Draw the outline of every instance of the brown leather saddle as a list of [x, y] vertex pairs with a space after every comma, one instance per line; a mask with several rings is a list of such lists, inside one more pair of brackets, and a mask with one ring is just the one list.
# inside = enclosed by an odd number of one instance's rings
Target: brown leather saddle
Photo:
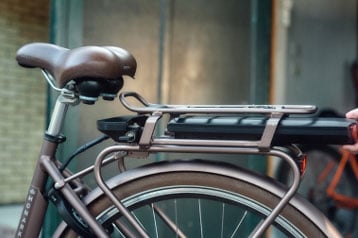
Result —
[[118, 47], [85, 46], [73, 49], [69, 49], [48, 43], [30, 43], [20, 48], [17, 53], [16, 59], [21, 66], [28, 67], [36, 67], [44, 69], [53, 75], [59, 86], [61, 89], [69, 81], [82, 78], [103, 79], [117, 79], [124, 75], [127, 75], [133, 77], [136, 71], [136, 59], [127, 51]]
[[16, 59], [19, 64], [24, 67], [37, 67], [45, 70], [53, 76], [59, 88], [63, 88], [69, 81], [74, 81], [79, 88], [80, 94], [83, 98], [90, 97], [95, 98], [104, 93], [112, 95], [116, 94], [123, 85], [123, 81], [122, 76], [126, 75], [132, 77], [135, 75], [137, 63], [134, 57], [127, 51], [119, 47], [107, 46], [84, 46], [73, 49], [69, 49], [52, 44], [46, 43], [30, 43], [20, 48], [17, 53]]

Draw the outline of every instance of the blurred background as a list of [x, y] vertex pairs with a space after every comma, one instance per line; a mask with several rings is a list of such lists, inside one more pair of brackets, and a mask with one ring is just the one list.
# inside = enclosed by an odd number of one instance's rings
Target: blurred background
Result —
[[[17, 66], [15, 59], [17, 49], [26, 43], [38, 41], [55, 43], [70, 48], [85, 45], [115, 45], [129, 50], [137, 59], [138, 67], [135, 81], [126, 77], [124, 90], [138, 92], [151, 102], [181, 104], [309, 104], [332, 109], [342, 114], [356, 106], [356, 83], [351, 73], [352, 66], [357, 59], [357, 0], [313, 0], [294, 1], [290, 0], [135, 0], [76, 0], [34, 0], [30, 1], [2, 0], [0, 4], [0, 179], [0, 227], [4, 228], [3, 234], [10, 233], [16, 225], [22, 203], [25, 196], [50, 110], [56, 96], [48, 87], [39, 70], [26, 70]], [[94, 107], [83, 105], [71, 110], [65, 125], [65, 133], [71, 140], [66, 143], [66, 150], [59, 150], [59, 156], [66, 156], [72, 149], [98, 134], [95, 125], [97, 119], [119, 115], [125, 111], [119, 104], [99, 101]], [[246, 165], [266, 170], [267, 166], [265, 162], [250, 162]]]

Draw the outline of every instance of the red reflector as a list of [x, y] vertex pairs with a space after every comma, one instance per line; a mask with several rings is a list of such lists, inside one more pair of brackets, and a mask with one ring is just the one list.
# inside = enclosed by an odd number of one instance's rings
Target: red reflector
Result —
[[307, 155], [305, 154], [303, 154], [300, 159], [299, 164], [299, 168], [301, 176], [301, 177], [304, 176], [307, 164]]

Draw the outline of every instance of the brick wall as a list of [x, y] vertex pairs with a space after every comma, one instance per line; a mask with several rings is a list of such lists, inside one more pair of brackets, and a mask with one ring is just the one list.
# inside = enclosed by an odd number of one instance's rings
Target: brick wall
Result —
[[11, 0], [1, 0], [0, 3], [0, 192], [0, 204], [22, 202], [27, 191], [27, 187], [30, 181], [34, 164], [38, 154], [45, 124], [46, 90], [46, 84], [41, 75], [40, 70], [30, 70], [19, 67], [15, 60], [15, 55], [17, 50], [20, 46], [29, 42], [38, 41], [48, 41], [49, 17], [49, 0], [33, 0], [29, 1]]

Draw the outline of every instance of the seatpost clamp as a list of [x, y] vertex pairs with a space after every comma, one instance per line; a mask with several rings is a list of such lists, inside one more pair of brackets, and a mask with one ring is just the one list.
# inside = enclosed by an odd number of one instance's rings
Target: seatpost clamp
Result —
[[79, 104], [80, 102], [78, 94], [77, 96], [76, 94], [72, 88], [74, 86], [70, 84], [65, 88], [61, 89], [61, 94], [59, 97], [59, 101], [65, 104], [72, 105], [70, 106], [75, 106]]

